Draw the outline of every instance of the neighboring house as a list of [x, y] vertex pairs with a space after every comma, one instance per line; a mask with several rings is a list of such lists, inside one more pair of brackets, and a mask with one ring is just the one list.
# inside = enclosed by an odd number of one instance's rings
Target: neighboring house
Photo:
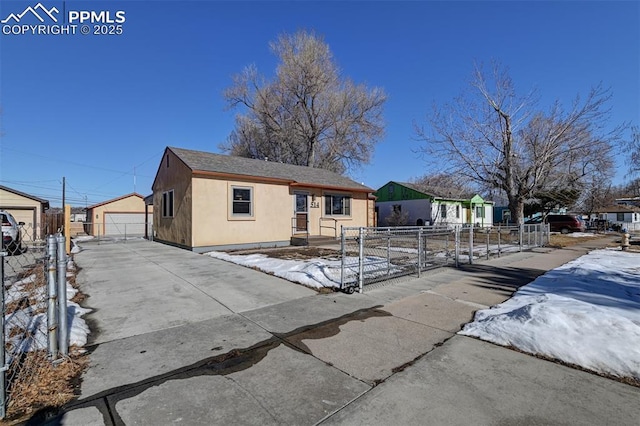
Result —
[[628, 198], [623, 198], [615, 199], [615, 204], [618, 205], [626, 205], [631, 206], [640, 207], [640, 197], [626, 197]]
[[143, 196], [136, 193], [132, 193], [126, 195], [87, 207], [85, 230], [87, 234], [100, 237], [103, 236], [123, 237], [128, 236], [144, 236], [149, 225], [153, 222], [152, 212], [147, 212]]
[[22, 229], [22, 240], [27, 242], [38, 240], [44, 238], [45, 229], [43, 224], [44, 214], [49, 207], [49, 201], [0, 185], [0, 210], [6, 210], [19, 222], [24, 222]]
[[629, 231], [633, 231], [640, 230], [640, 208], [627, 205], [616, 205], [599, 209], [598, 215], [600, 220], [607, 220], [613, 225], [620, 227], [620, 229], [625, 229]]
[[417, 226], [441, 224], [457, 225], [470, 224], [485, 226], [493, 224], [493, 202], [485, 200], [477, 194], [469, 194], [463, 197], [447, 195], [438, 193], [434, 190], [425, 191], [410, 183], [390, 181], [376, 192], [377, 199], [376, 204], [379, 226], [390, 226], [388, 219], [395, 216], [404, 218], [405, 225]]
[[317, 236], [338, 237], [342, 226], [367, 226], [373, 224], [374, 200], [369, 198], [373, 190], [344, 176], [322, 169], [167, 147], [164, 153], [153, 184], [154, 228], [154, 239], [198, 252], [231, 248], [281, 246], [288, 245], [297, 237], [305, 238]]

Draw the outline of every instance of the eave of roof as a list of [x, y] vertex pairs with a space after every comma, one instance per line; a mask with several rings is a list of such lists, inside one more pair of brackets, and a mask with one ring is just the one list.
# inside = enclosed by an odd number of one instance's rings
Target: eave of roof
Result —
[[13, 193], [17, 195], [37, 201], [45, 205], [47, 209], [49, 206], [49, 201], [29, 194], [20, 191], [1, 185], [0, 184], [0, 189]]
[[144, 198], [143, 196], [139, 194], [134, 192], [135, 193], [131, 193], [118, 197], [102, 202], [89, 206], [85, 209], [89, 210], [95, 208], [114, 202], [133, 196], [136, 196], [140, 198], [144, 201], [145, 196]]

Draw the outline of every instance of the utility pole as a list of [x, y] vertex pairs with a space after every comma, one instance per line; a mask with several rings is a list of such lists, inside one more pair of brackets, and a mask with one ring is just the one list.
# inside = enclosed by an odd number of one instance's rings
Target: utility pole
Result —
[[62, 210], [63, 214], [65, 210], [65, 188], [66, 186], [65, 177], [63, 177], [62, 184]]

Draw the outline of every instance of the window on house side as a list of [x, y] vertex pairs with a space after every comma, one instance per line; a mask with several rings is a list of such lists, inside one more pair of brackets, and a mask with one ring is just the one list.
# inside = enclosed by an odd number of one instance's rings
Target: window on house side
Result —
[[446, 219], [447, 217], [447, 208], [446, 204], [442, 204], [440, 205], [441, 217], [442, 219]]
[[485, 211], [484, 206], [476, 206], [476, 218], [484, 218]]
[[398, 204], [394, 205], [393, 206], [393, 212], [396, 213], [401, 213], [402, 209], [402, 205]]
[[460, 206], [458, 205], [456, 205], [456, 218], [458, 218], [459, 220], [460, 216]]
[[616, 220], [620, 222], [624, 222], [624, 214], [623, 212], [621, 213], [617, 213], [616, 216], [617, 214], [617, 218]]
[[253, 216], [252, 200], [253, 187], [232, 187], [232, 216]]
[[332, 216], [350, 216], [351, 204], [351, 197], [346, 195], [325, 195], [325, 214]]
[[162, 217], [174, 217], [174, 191], [170, 190], [162, 193]]

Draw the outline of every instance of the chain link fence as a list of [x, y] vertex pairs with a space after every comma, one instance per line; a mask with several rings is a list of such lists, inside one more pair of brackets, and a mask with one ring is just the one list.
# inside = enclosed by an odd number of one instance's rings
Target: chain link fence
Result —
[[341, 267], [340, 276], [341, 288], [347, 292], [362, 291], [364, 286], [408, 275], [420, 276], [421, 272], [443, 266], [457, 266], [462, 263], [473, 263], [480, 260], [548, 245], [550, 233], [548, 225], [538, 224], [507, 227], [498, 226], [486, 227], [462, 226], [392, 227], [385, 228], [343, 227], [341, 235]]
[[[1, 261], [0, 274], [2, 278], [1, 303], [3, 314], [0, 335], [4, 348], [0, 353], [0, 418], [5, 418], [8, 409], [16, 403], [21, 403], [13, 396], [38, 391], [38, 383], [34, 383], [35, 372], [39, 370], [43, 362], [52, 362], [60, 356], [66, 356], [68, 349], [68, 341], [66, 304], [67, 264], [64, 236], [49, 236], [43, 240], [26, 238], [11, 244], [4, 244], [0, 253]], [[24, 233], [30, 231], [22, 226], [19, 232]]]

